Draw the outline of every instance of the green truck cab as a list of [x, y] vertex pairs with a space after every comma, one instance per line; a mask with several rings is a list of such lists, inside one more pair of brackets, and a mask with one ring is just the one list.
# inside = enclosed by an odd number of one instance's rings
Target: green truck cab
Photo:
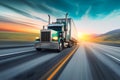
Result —
[[[36, 50], [47, 49], [55, 49], [59, 51], [59, 52], [61, 51], [66, 47], [72, 47], [77, 41], [76, 37], [75, 37], [77, 31], [73, 32], [72, 29], [73, 31], [72, 26], [72, 20], [73, 19], [69, 18], [65, 17], [67, 18], [56, 19], [56, 22], [52, 23], [49, 23], [47, 27], [47, 29], [44, 29], [40, 30], [40, 37], [39, 41], [37, 38], [37, 43], [36, 41], [35, 46]], [[75, 34], [73, 37], [72, 32], [75, 33]]]

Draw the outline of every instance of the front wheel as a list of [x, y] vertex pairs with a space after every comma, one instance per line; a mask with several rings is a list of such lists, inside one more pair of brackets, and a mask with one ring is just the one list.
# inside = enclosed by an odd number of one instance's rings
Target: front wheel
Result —
[[41, 51], [41, 48], [36, 48], [37, 51]]
[[63, 50], [64, 46], [63, 42], [61, 42], [60, 41], [59, 46], [58, 52], [61, 52]]

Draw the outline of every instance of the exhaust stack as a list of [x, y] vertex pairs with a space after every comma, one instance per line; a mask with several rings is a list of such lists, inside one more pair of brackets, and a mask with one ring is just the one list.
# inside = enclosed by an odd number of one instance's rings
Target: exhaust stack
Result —
[[48, 15], [49, 21], [48, 19], [48, 24], [50, 24], [50, 15]]
[[66, 23], [65, 30], [65, 42], [67, 39], [67, 34], [68, 24], [67, 26], [68, 22], [68, 18], [67, 20], [68, 13], [66, 13], [65, 18]]
[[43, 26], [43, 31], [45, 28], [45, 26]]
[[67, 25], [68, 21], [67, 18], [68, 14], [67, 12], [65, 16], [66, 26], [65, 31], [67, 31]]

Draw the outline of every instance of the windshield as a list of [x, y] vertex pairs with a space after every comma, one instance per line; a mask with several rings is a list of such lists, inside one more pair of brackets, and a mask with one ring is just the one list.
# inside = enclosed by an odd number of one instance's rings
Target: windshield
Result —
[[62, 26], [48, 26], [48, 29], [51, 29], [57, 31], [62, 31]]

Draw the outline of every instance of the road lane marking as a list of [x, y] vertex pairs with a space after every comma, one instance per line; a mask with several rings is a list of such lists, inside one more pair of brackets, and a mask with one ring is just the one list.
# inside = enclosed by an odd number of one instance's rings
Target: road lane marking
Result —
[[9, 53], [1, 55], [0, 56], [0, 57], [13, 55], [17, 54], [22, 53], [33, 51], [36, 49], [30, 49], [32, 50], [28, 50], [19, 52]]
[[4, 49], [11, 48], [9, 49], [13, 48], [17, 48], [26, 47], [32, 47], [33, 45], [34, 44], [31, 44], [27, 45], [23, 45], [17, 46], [19, 45], [14, 46], [10, 47], [12, 46], [0, 46], [0, 49]]
[[[116, 60], [120, 62], [120, 59], [117, 58], [109, 54], [103, 54], [110, 57], [111, 58]], [[98, 50], [101, 50], [105, 52], [112, 53], [108, 50], [103, 50], [106, 48], [97, 47]], [[94, 46], [94, 48], [95, 48], [95, 47]], [[114, 49], [113, 48], [113, 50], [114, 50]]]
[[37, 59], [33, 59], [31, 60], [26, 62], [19, 65], [14, 66], [14, 67], [7, 69], [1, 72], [0, 73], [0, 80], [12, 80], [14, 78], [17, 80], [17, 78], [15, 78], [21, 74], [22, 75], [23, 73], [24, 77], [29, 75], [26, 75], [29, 73], [25, 74], [24, 73], [28, 72], [36, 67], [41, 65], [45, 62], [53, 58], [59, 54], [52, 53], [54, 54], [48, 54], [41, 57], [35, 58]]
[[[69, 53], [69, 55], [68, 55], [60, 61], [59, 66], [51, 73], [53, 74], [49, 74], [51, 75], [46, 79], [48, 80], [52, 80], [52, 79], [59, 71], [70, 58], [75, 52], [78, 48], [78, 45], [74, 50]], [[58, 65], [58, 64], [57, 63], [57, 65]]]
[[111, 55], [107, 54], [104, 55], [106, 55], [120, 62], [120, 59], [117, 58]]

